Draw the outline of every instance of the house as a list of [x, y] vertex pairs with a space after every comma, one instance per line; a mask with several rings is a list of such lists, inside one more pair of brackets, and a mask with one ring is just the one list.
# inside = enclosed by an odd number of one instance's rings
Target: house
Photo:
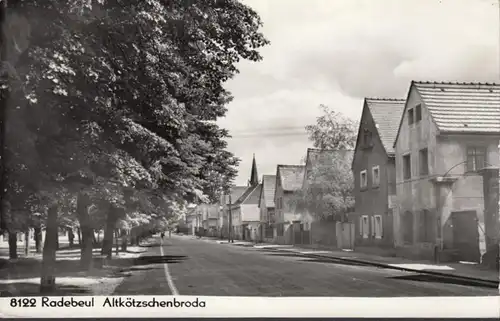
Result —
[[413, 81], [410, 86], [395, 142], [397, 210], [394, 214], [395, 222], [395, 240], [399, 255], [409, 257], [428, 258], [477, 262], [487, 246], [498, 241], [498, 179], [500, 124], [500, 84], [466, 83], [445, 83]]
[[228, 237], [230, 230], [234, 239], [242, 239], [245, 237], [249, 237], [248, 230], [257, 229], [259, 220], [259, 218], [255, 219], [255, 210], [258, 214], [258, 194], [261, 191], [256, 191], [259, 185], [255, 155], [253, 155], [251, 174], [247, 186], [235, 186], [231, 188], [230, 193], [222, 196], [223, 228], [224, 237]]
[[[233, 221], [229, 220], [230, 214], [233, 218], [231, 211], [232, 207], [237, 201], [247, 190], [249, 186], [233, 186], [228, 194], [222, 196], [222, 221], [220, 224], [222, 225], [221, 232], [221, 238], [228, 238], [230, 230], [234, 232], [233, 225]], [[232, 235], [234, 238], [234, 233]]]
[[247, 241], [258, 241], [258, 230], [260, 223], [260, 218], [259, 199], [263, 185], [258, 183], [254, 185], [251, 185], [232, 207], [233, 223], [235, 238]]
[[219, 204], [198, 204], [198, 210], [201, 215], [202, 219], [202, 226], [207, 236], [218, 236], [218, 225], [220, 213], [219, 210]]
[[262, 185], [261, 192], [259, 198], [260, 221], [259, 236], [260, 241], [270, 241], [274, 238], [274, 234], [272, 226], [274, 222], [275, 216], [275, 204], [274, 199], [276, 183], [276, 175], [263, 175], [262, 180]]
[[395, 205], [396, 190], [395, 161], [395, 151], [393, 146], [405, 104], [404, 99], [391, 99], [365, 98], [360, 121], [354, 156], [352, 160], [352, 171], [354, 178], [355, 212], [349, 216], [351, 220], [355, 225], [355, 246], [360, 247], [375, 247], [394, 248], [394, 236], [393, 209]]
[[301, 190], [304, 177], [305, 165], [278, 165], [276, 175], [276, 183], [274, 199], [275, 205], [275, 222], [274, 226], [275, 230], [275, 235], [274, 242], [281, 244], [291, 244], [293, 235], [293, 224], [300, 222], [300, 214], [297, 214], [295, 200], [296, 194]]
[[186, 217], [187, 233], [194, 236], [199, 227], [199, 223], [198, 216], [197, 211], [196, 213], [197, 207], [195, 206], [190, 206], [192, 207], [188, 207], [186, 215]]

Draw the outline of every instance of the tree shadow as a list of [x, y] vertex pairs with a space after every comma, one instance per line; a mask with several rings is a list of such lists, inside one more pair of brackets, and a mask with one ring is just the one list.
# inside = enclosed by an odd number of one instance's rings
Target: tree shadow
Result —
[[[24, 282], [15, 282], [7, 284], [0, 284], [0, 297], [7, 297], [30, 296], [42, 296], [47, 294], [40, 294], [40, 284]], [[50, 293], [50, 295], [57, 296], [64, 296], [87, 295], [92, 295], [91, 291], [85, 288], [77, 286], [71, 285], [56, 285], [55, 291]]]
[[299, 253], [287, 253], [275, 252], [273, 253], [267, 253], [267, 255], [271, 256], [288, 257], [303, 257], [305, 256]]
[[436, 275], [422, 274], [415, 274], [413, 275], [407, 275], [403, 276], [389, 277], [391, 279], [409, 281], [423, 282], [432, 283], [451, 284], [456, 285], [469, 286], [485, 288], [498, 289], [498, 285], [493, 285], [484, 284], [477, 282], [452, 278], [441, 277]]
[[333, 259], [329, 258], [306, 258], [299, 261], [314, 263], [321, 263], [326, 264], [324, 263], [331, 264], [341, 265], [352, 266], [359, 266], [368, 267], [372, 265], [366, 264], [346, 261]]
[[187, 256], [165, 255], [161, 256], [144, 256], [137, 258], [134, 259], [134, 265], [138, 265], [159, 264], [163, 264], [168, 263], [166, 264], [175, 263], [180, 263], [187, 259]]

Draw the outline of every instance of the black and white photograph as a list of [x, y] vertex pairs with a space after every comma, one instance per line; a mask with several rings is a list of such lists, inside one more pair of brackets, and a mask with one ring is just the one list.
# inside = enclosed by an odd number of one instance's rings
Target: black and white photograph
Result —
[[[463, 301], [499, 296], [500, 179], [500, 0], [0, 0], [0, 179], [0, 296], [18, 307], [29, 304], [20, 297], [99, 298], [148, 296], [201, 297], [290, 298], [290, 310], [296, 298], [385, 298], [388, 309], [398, 309], [395, 299], [428, 298], [431, 302], [451, 296]], [[260, 310], [258, 306], [241, 306], [243, 310]]]

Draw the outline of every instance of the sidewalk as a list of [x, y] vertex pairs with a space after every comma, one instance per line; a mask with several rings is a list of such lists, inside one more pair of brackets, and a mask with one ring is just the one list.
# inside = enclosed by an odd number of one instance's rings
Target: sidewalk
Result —
[[[80, 269], [80, 248], [63, 247], [56, 252], [56, 282], [57, 286], [55, 295], [69, 296], [74, 295], [110, 295], [127, 275], [127, 268], [132, 265], [132, 261], [146, 251], [144, 247], [130, 246], [126, 252], [120, 252], [117, 257], [113, 250], [113, 258], [105, 263], [103, 267], [94, 268], [89, 271]], [[35, 248], [32, 246], [29, 257], [24, 255], [24, 244], [18, 243], [18, 258], [14, 260], [8, 260], [8, 242], [0, 242], [0, 296], [39, 296], [40, 275], [42, 260], [42, 253], [35, 253]], [[94, 248], [93, 252], [96, 259], [100, 254], [100, 248]]]
[[253, 247], [259, 249], [280, 251], [287, 252], [293, 252], [301, 255], [315, 257], [323, 257], [351, 262], [378, 266], [384, 268], [390, 268], [412, 272], [422, 273], [471, 279], [487, 282], [499, 282], [499, 271], [492, 270], [479, 265], [457, 263], [437, 264], [427, 261], [419, 260], [411, 260], [398, 257], [389, 257], [359, 252], [338, 250], [322, 250], [309, 247], [305, 247], [288, 245], [280, 245], [264, 243], [255, 244], [251, 242], [247, 242], [235, 241], [232, 245]]

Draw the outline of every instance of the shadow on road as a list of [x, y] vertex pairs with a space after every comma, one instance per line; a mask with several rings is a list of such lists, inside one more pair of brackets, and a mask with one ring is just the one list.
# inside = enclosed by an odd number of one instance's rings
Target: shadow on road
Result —
[[392, 279], [408, 281], [424, 282], [433, 283], [452, 284], [456, 285], [471, 286], [485, 288], [497, 288], [493, 285], [489, 286], [485, 284], [483, 285], [478, 283], [465, 280], [455, 279], [449, 278], [445, 278], [437, 276], [425, 274], [416, 274], [414, 275], [391, 277], [388, 279]]
[[134, 265], [138, 265], [157, 264], [161, 264], [168, 263], [166, 264], [175, 263], [180, 263], [187, 259], [187, 257], [186, 256], [164, 255], [162, 256], [144, 256], [134, 259]]
[[326, 259], [318, 258], [307, 258], [302, 260], [300, 260], [304, 262], [319, 263], [324, 263], [340, 265], [357, 266], [362, 266], [366, 267], [371, 265], [353, 262], [350, 262], [339, 260]]
[[271, 256], [288, 257], [302, 257], [304, 256], [299, 253], [283, 253], [277, 252], [279, 253], [274, 252], [276, 253], [267, 253], [267, 255]]

